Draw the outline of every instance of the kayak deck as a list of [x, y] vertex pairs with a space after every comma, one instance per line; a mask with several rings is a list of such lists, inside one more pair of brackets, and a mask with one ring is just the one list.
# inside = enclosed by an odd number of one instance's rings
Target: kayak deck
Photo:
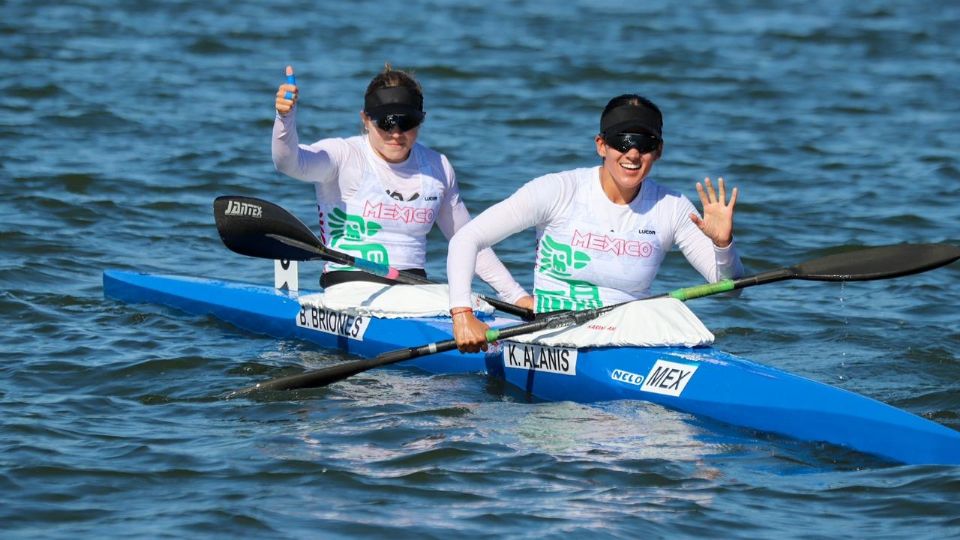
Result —
[[[419, 357], [397, 365], [417, 367], [432, 373], [485, 373], [502, 379], [534, 396], [551, 401], [592, 402], [625, 399], [649, 401], [673, 409], [739, 426], [807, 441], [832, 443], [906, 464], [960, 464], [960, 432], [867, 397], [740, 358], [709, 347], [614, 347], [579, 349], [548, 347], [506, 342], [494, 353], [461, 354], [455, 351]], [[243, 329], [284, 339], [298, 339], [368, 358], [387, 351], [450, 339], [452, 328], [450, 318], [379, 319], [301, 307], [297, 294], [269, 287], [201, 278], [108, 270], [103, 273], [104, 295], [123, 302], [159, 304], [190, 313], [213, 316]], [[493, 328], [515, 324], [517, 320], [497, 317], [487, 321]]]

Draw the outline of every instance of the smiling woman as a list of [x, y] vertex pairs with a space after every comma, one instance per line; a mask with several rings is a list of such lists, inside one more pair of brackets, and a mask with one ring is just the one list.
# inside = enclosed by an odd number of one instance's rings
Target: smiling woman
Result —
[[614, 204], [629, 204], [639, 193], [642, 183], [662, 154], [662, 113], [654, 103], [642, 96], [627, 94], [611, 99], [601, 115], [601, 131], [596, 137], [597, 152], [603, 160], [604, 166], [601, 170], [601, 181], [604, 192]]
[[[296, 107], [299, 97], [292, 66], [286, 68], [287, 81], [276, 92], [272, 153], [276, 169], [292, 177], [315, 184], [321, 237], [326, 246], [379, 265], [390, 266], [425, 277], [426, 238], [435, 223], [448, 239], [471, 218], [461, 198], [454, 171], [446, 156], [416, 142], [425, 115], [422, 87], [410, 74], [388, 66], [368, 84], [360, 116], [364, 127], [363, 134], [348, 138], [327, 138], [308, 145], [299, 144], [296, 125]], [[478, 275], [493, 287], [504, 301], [532, 307], [532, 299], [513, 278], [490, 249], [477, 252], [472, 262]], [[358, 280], [394, 283], [388, 279], [357, 271], [352, 268], [328, 262], [320, 282], [326, 288], [345, 282]]]
[[454, 317], [454, 334], [461, 352], [486, 351], [488, 326], [474, 317], [469, 307], [470, 278], [477, 253], [524, 229], [536, 226], [538, 242], [534, 289], [536, 312], [593, 309], [649, 296], [651, 284], [668, 250], [676, 244], [690, 263], [710, 282], [742, 276], [743, 268], [733, 242], [733, 215], [738, 191], [734, 188], [728, 202], [723, 178], [719, 178], [716, 190], [709, 178], [696, 186], [704, 211], [702, 218], [687, 198], [647, 178], [662, 153], [662, 112], [652, 101], [638, 94], [625, 94], [611, 99], [601, 114], [600, 131], [595, 137], [596, 153], [602, 158], [602, 165], [550, 174], [534, 179], [504, 201], [488, 209], [457, 233], [451, 242], [448, 259], [451, 313]]

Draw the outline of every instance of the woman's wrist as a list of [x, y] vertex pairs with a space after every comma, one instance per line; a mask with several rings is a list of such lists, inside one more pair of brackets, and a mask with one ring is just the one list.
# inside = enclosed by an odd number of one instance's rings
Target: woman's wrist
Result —
[[451, 316], [455, 316], [468, 313], [472, 315], [473, 313], [473, 309], [469, 307], [455, 307], [450, 310]]

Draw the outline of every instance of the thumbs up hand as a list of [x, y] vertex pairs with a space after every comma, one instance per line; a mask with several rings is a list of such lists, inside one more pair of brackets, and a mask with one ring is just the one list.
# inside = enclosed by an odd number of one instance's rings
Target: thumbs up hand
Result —
[[279, 86], [276, 96], [275, 106], [278, 113], [285, 116], [292, 110], [297, 101], [298, 96], [298, 92], [293, 67], [289, 65], [286, 68], [286, 82]]

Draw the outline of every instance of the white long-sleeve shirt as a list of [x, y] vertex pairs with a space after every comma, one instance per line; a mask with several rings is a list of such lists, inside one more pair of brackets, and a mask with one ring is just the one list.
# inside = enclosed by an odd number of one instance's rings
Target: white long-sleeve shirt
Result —
[[694, 268], [710, 282], [743, 275], [743, 267], [734, 245], [719, 249], [688, 217], [697, 210], [683, 194], [665, 188], [646, 178], [637, 197], [627, 205], [612, 203], [603, 191], [598, 166], [549, 174], [532, 180], [507, 199], [491, 207], [458, 231], [450, 244], [447, 266], [451, 307], [469, 306], [469, 292], [475, 254], [515, 233], [536, 226], [538, 244], [534, 286], [537, 312], [565, 309], [588, 309], [649, 296], [651, 284], [667, 252], [676, 244]]
[[[292, 177], [315, 185], [322, 239], [327, 246], [365, 259], [403, 269], [425, 267], [426, 235], [435, 223], [449, 240], [470, 219], [469, 212], [461, 199], [453, 168], [445, 156], [417, 142], [405, 162], [394, 164], [382, 159], [371, 147], [366, 136], [323, 139], [309, 145], [299, 145], [294, 111], [287, 115], [276, 114], [272, 140], [272, 155], [277, 170]], [[475, 272], [494, 288], [501, 299], [512, 303], [527, 294], [489, 248], [474, 254]]]

